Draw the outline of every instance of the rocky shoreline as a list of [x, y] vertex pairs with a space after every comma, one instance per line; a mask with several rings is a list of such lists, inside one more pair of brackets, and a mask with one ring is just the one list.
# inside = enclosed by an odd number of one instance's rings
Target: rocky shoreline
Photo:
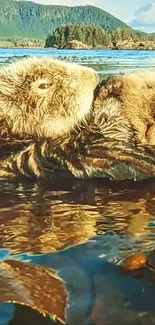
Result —
[[68, 42], [61, 47], [58, 48], [65, 49], [88, 49], [86, 50], [93, 49], [103, 49], [122, 50], [155, 50], [155, 41], [143, 41], [145, 42], [139, 41], [119, 41], [114, 44], [109, 44], [109, 46], [104, 47], [98, 46], [100, 47], [92, 47], [88, 46], [88, 45], [76, 40], [73, 40]]
[[[98, 50], [126, 50], [155, 50], [155, 41], [126, 41], [128, 40], [123, 41], [119, 41], [113, 44], [112, 43], [107, 46], [104, 46], [92, 47], [88, 45], [76, 40], [73, 40], [68, 42], [61, 47], [57, 47], [56, 45], [48, 48], [63, 49], [68, 49], [72, 50], [78, 49], [78, 50], [82, 49], [87, 50], [93, 50], [91, 49]], [[9, 41], [6, 42], [0, 41], [0, 48], [45, 48], [43, 42], [43, 41], [38, 40], [38, 42], [36, 41], [29, 40], [17, 43], [16, 43]]]

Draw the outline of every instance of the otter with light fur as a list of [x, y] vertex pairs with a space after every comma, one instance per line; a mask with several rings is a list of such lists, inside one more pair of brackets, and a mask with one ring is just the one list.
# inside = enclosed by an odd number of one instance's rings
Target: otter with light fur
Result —
[[114, 76], [109, 78], [106, 83], [106, 87], [102, 86], [102, 84], [96, 103], [99, 99], [99, 107], [100, 105], [100, 95], [105, 99], [112, 95], [113, 99], [117, 98], [117, 102], [120, 103], [126, 120], [131, 124], [135, 131], [138, 138], [141, 143], [151, 145], [155, 145], [155, 70], [142, 71], [144, 72], [139, 71], [133, 72], [129, 74], [119, 75]]
[[53, 139], [61, 136], [65, 136], [85, 119], [90, 109], [93, 98], [93, 92], [100, 79], [96, 72], [90, 68], [71, 63], [67, 63], [49, 58], [30, 58], [22, 60], [0, 69], [0, 168], [2, 172], [4, 165], [7, 170], [7, 157], [9, 158], [16, 153], [25, 148], [34, 141], [38, 141], [43, 138]]
[[[142, 78], [141, 83], [132, 84], [133, 75], [114, 76], [100, 82], [96, 88], [94, 94], [94, 99], [92, 105], [92, 109], [87, 120], [87, 124], [83, 125], [79, 131], [74, 131], [66, 136], [55, 141], [46, 140], [41, 143], [35, 143], [15, 157], [13, 165], [24, 175], [27, 169], [29, 173], [40, 177], [53, 171], [64, 168], [69, 171], [75, 176], [79, 178], [97, 177], [108, 178], [116, 180], [127, 179], [131, 179], [138, 180], [155, 176], [155, 152], [154, 148], [144, 136], [144, 131], [139, 127], [138, 118], [142, 123], [147, 123], [146, 116], [148, 113], [148, 118], [153, 118], [153, 110], [150, 109], [153, 107], [153, 89], [153, 73], [149, 84], [148, 73], [146, 72], [137, 79]], [[140, 116], [144, 101], [145, 97], [145, 108], [144, 113], [145, 119], [141, 121]], [[142, 92], [142, 88], [147, 89], [146, 82], [150, 86], [147, 99], [147, 92]], [[130, 113], [130, 97], [134, 106]], [[133, 94], [139, 94], [137, 102]], [[130, 80], [132, 86], [128, 86], [128, 79]], [[24, 161], [26, 164], [23, 169]], [[135, 73], [135, 76], [139, 73]]]
[[[87, 117], [87, 123], [85, 123], [78, 129], [56, 139], [50, 139], [46, 133], [44, 141], [35, 141], [17, 154], [11, 163], [11, 169], [27, 176], [34, 176], [41, 177], [47, 175], [56, 170], [67, 170], [75, 176], [80, 178], [95, 177], [109, 178], [117, 180], [124, 179], [132, 179], [137, 180], [155, 176], [155, 152], [153, 144], [153, 137], [148, 137], [149, 129], [153, 133], [153, 114], [155, 87], [154, 89], [155, 72], [151, 72], [149, 80], [149, 73], [135, 73], [135, 74], [115, 76], [109, 78], [99, 83], [94, 92], [94, 98], [92, 104], [92, 108]], [[141, 128], [141, 123], [145, 126], [148, 132], [144, 132], [145, 128]], [[143, 115], [141, 113], [144, 106]]]
[[67, 134], [81, 122], [89, 112], [93, 97], [93, 91], [98, 83], [99, 79], [96, 73], [93, 69], [70, 63], [65, 63], [61, 61], [45, 58], [31, 58], [22, 60], [0, 70], [0, 121], [9, 131], [9, 135], [30, 136], [38, 138], [52, 138], [61, 136]]

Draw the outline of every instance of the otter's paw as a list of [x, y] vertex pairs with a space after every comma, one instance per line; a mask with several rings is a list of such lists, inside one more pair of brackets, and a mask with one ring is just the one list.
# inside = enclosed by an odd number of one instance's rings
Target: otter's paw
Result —
[[106, 99], [110, 97], [115, 97], [119, 96], [123, 87], [123, 75], [117, 75], [115, 76], [111, 76], [109, 77], [105, 80], [101, 81], [98, 88], [98, 93], [96, 97], [96, 98], [100, 97], [100, 100], [102, 97], [102, 100]]
[[39, 178], [44, 177], [44, 172], [42, 167], [37, 153], [37, 149], [35, 144], [31, 145], [29, 147], [15, 155], [10, 163], [9, 168], [16, 174], [28, 177], [34, 177]]

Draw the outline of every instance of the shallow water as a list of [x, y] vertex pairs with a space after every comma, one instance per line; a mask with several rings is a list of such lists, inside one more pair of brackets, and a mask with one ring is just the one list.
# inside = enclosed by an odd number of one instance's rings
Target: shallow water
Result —
[[8, 64], [17, 60], [24, 57], [35, 56], [47, 56], [64, 60], [71, 61], [86, 65], [91, 66], [98, 71], [98, 73], [102, 76], [112, 73], [129, 72], [133, 70], [151, 68], [155, 68], [155, 50], [76, 50], [38, 49], [0, 49], [0, 65]]
[[[55, 316], [61, 323], [66, 322], [71, 325], [108, 325], [115, 324], [124, 325], [155, 324], [155, 276], [153, 270], [147, 269], [135, 274], [120, 271], [117, 266], [117, 262], [124, 257], [135, 252], [144, 252], [148, 253], [155, 247], [155, 185], [154, 180], [139, 182], [113, 182], [102, 180], [78, 180], [74, 178], [57, 178], [50, 181], [46, 180], [41, 182], [0, 180], [0, 325], [34, 324], [53, 324], [51, 318]], [[48, 55], [92, 66], [103, 76], [111, 72], [115, 73], [150, 67], [154, 67], [155, 63], [154, 51], [79, 51], [28, 49], [0, 49], [0, 62], [3, 66], [24, 56], [37, 55]], [[43, 317], [43, 311], [48, 315]], [[17, 304], [6, 303], [11, 301]]]

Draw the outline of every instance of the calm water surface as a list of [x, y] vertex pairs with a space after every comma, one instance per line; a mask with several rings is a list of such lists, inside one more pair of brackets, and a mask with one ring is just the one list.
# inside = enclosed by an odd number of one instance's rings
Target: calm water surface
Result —
[[[55, 318], [62, 323], [66, 322], [71, 325], [110, 325], [114, 324], [123, 325], [155, 324], [155, 276], [153, 270], [149, 269], [143, 270], [139, 273], [120, 272], [117, 266], [118, 261], [129, 254], [136, 252], [143, 252], [148, 253], [155, 248], [155, 184], [154, 180], [139, 182], [107, 182], [103, 180], [93, 180], [87, 181], [58, 177], [49, 181], [45, 180], [41, 182], [0, 180], [0, 325], [15, 325], [20, 324], [27, 325], [54, 324], [52, 319]], [[130, 71], [136, 69], [155, 68], [155, 51], [115, 51], [91, 50], [87, 51], [32, 49], [0, 49], [0, 64], [5, 65], [24, 56], [41, 56], [46, 55], [57, 58], [81, 63], [92, 66], [103, 76], [113, 73]], [[46, 317], [42, 316], [44, 311]]]

